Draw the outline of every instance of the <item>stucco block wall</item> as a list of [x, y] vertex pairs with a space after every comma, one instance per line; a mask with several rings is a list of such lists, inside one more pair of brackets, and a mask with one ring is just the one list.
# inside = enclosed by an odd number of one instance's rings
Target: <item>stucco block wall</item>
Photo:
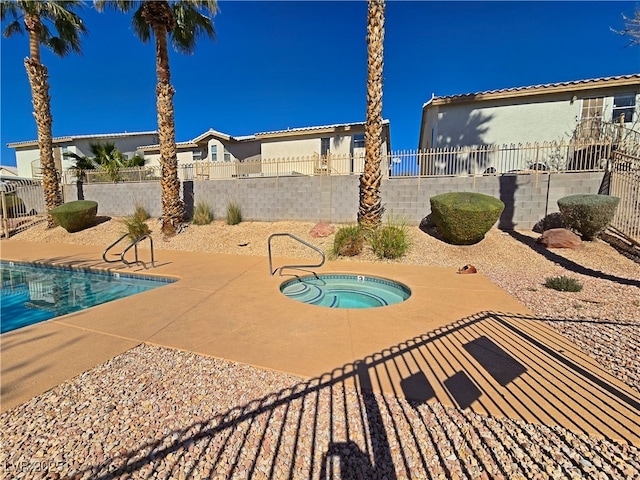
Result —
[[[430, 198], [439, 194], [458, 191], [476, 192], [497, 197], [505, 203], [505, 209], [497, 225], [501, 229], [530, 229], [546, 215], [558, 211], [557, 200], [567, 195], [580, 194], [597, 194], [603, 179], [603, 172], [565, 173], [471, 177], [422, 178], [399, 178], [383, 179], [381, 186], [381, 195], [387, 216], [406, 220], [409, 224], [416, 225], [431, 212]], [[240, 206], [244, 219], [251, 221], [268, 221], [293, 220], [314, 222], [353, 223], [357, 222], [359, 176], [308, 176], [245, 178], [224, 180], [183, 182], [183, 197], [189, 213], [200, 200], [212, 207], [215, 219], [225, 219], [227, 202], [236, 201]], [[130, 215], [137, 204], [144, 206], [153, 217], [161, 216], [161, 192], [159, 183], [121, 184], [84, 185], [84, 199], [97, 201], [99, 205], [98, 215], [122, 216]], [[67, 184], [64, 191], [66, 202], [77, 199], [76, 186]]]
[[330, 221], [338, 223], [356, 221], [358, 194], [358, 178], [351, 176], [321, 177], [298, 176], [290, 177], [246, 178], [229, 180], [193, 182], [194, 202], [203, 201], [208, 203], [217, 219], [225, 218], [227, 202], [231, 200], [238, 202], [241, 208], [244, 219], [258, 221], [297, 220], [304, 221]]
[[404, 218], [413, 224], [417, 224], [431, 212], [429, 199], [435, 195], [457, 191], [481, 193], [498, 198], [505, 203], [505, 209], [498, 223], [499, 228], [510, 229], [530, 229], [544, 216], [558, 211], [557, 200], [567, 195], [580, 194], [597, 194], [601, 185], [603, 176], [602, 172], [565, 174], [560, 173], [533, 175], [509, 175], [476, 177], [414, 178], [396, 178], [384, 180], [381, 188], [382, 198], [386, 208], [386, 213], [398, 218]]
[[[162, 216], [161, 199], [161, 187], [159, 182], [142, 183], [95, 184], [83, 185], [84, 199], [98, 202], [98, 215], [115, 216], [125, 216], [133, 214], [136, 206], [141, 204], [153, 218]], [[64, 185], [63, 193], [65, 202], [73, 201], [78, 199], [78, 193], [76, 185]]]

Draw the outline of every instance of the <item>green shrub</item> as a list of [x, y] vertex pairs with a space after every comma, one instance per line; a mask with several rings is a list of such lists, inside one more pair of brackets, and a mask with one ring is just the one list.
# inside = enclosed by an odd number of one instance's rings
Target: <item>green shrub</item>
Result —
[[498, 199], [487, 195], [469, 192], [452, 192], [431, 197], [430, 201], [433, 220], [439, 232], [446, 242], [458, 245], [468, 245], [478, 243], [497, 221], [504, 208], [504, 203]]
[[196, 204], [192, 221], [196, 225], [206, 225], [210, 224], [213, 220], [213, 216], [211, 210], [209, 206], [206, 202], [201, 201]]
[[408, 233], [406, 222], [394, 222], [391, 218], [387, 225], [381, 226], [369, 234], [368, 239], [371, 246], [375, 254], [380, 258], [386, 258], [393, 259], [401, 257], [409, 250], [411, 243]]
[[234, 201], [228, 201], [226, 208], [226, 220], [228, 225], [236, 225], [242, 222], [242, 216], [241, 209], [238, 203]]
[[589, 241], [592, 240], [603, 231], [604, 231], [613, 218], [619, 201], [618, 197], [604, 195], [590, 194], [583, 194], [564, 197], [557, 201], [560, 212], [565, 222], [568, 227], [575, 230], [581, 235], [583, 240]]
[[144, 206], [138, 204], [137, 206], [136, 204], [135, 210], [133, 216], [143, 222], [149, 219], [150, 215]]
[[98, 203], [94, 201], [82, 200], [65, 203], [66, 204], [56, 207], [49, 211], [55, 222], [70, 233], [73, 233], [84, 229], [94, 224], [98, 207]]
[[557, 277], [550, 277], [546, 278], [545, 286], [548, 288], [560, 291], [573, 292], [577, 292], [582, 290], [582, 285], [575, 279], [569, 277], [563, 276]]
[[364, 233], [362, 229], [359, 225], [352, 225], [339, 228], [335, 233], [333, 247], [331, 252], [332, 256], [355, 256], [362, 252], [364, 244]]
[[133, 241], [143, 235], [147, 235], [151, 233], [150, 227], [148, 226], [143, 219], [135, 214], [124, 218], [123, 222], [128, 232], [126, 232], [131, 240]]

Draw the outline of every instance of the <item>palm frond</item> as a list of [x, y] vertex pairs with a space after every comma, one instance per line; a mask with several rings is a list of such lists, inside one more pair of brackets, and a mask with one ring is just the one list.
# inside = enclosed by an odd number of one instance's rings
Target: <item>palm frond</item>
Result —
[[143, 43], [147, 43], [151, 37], [151, 28], [149, 24], [145, 21], [142, 15], [142, 6], [137, 9], [132, 18], [132, 27], [134, 32]]
[[198, 39], [205, 35], [215, 41], [215, 31], [213, 26], [213, 22], [210, 16], [214, 16], [218, 11], [216, 2], [195, 1], [189, 2], [184, 1], [174, 2], [172, 8], [174, 17], [176, 24], [171, 36], [171, 43], [174, 49], [180, 53], [193, 54]]
[[126, 13], [133, 9], [138, 7], [138, 2], [131, 0], [94, 0], [94, 6], [98, 12], [102, 12], [105, 8], [109, 8], [123, 13]]
[[[3, 19], [9, 13], [16, 19], [6, 27], [3, 34], [7, 37], [24, 30], [18, 17], [30, 17], [37, 22], [37, 28], [38, 42], [50, 48], [57, 56], [63, 56], [71, 52], [81, 53], [80, 44], [80, 35], [87, 33], [87, 29], [80, 16], [72, 10], [83, 7], [85, 2], [77, 0], [50, 0], [46, 1], [25, 1], [1, 2]], [[51, 28], [55, 29], [55, 36], [52, 32]]]
[[3, 35], [5, 38], [9, 38], [15, 34], [20, 32], [20, 34], [24, 33], [22, 26], [22, 25], [19, 20], [16, 19], [11, 22], [7, 25], [3, 31]]

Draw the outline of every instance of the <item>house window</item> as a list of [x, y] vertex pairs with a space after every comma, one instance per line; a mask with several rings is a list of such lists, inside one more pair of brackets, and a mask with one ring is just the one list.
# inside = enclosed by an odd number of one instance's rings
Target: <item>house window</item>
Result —
[[202, 150], [196, 150], [192, 152], [193, 160], [198, 161], [202, 159], [202, 154], [203, 154]]
[[364, 148], [365, 146], [365, 135], [363, 134], [355, 134], [353, 137], [353, 147], [356, 148]]
[[614, 96], [612, 116], [612, 122], [619, 122], [622, 115], [624, 115], [624, 122], [628, 123], [633, 121], [636, 104], [636, 98], [634, 94], [623, 94]]
[[223, 158], [224, 162], [231, 162], [231, 154], [227, 149], [225, 146], [224, 149]]
[[330, 138], [321, 138], [321, 156], [325, 156], [330, 153]]
[[217, 145], [211, 145], [210, 149], [211, 157], [211, 162], [215, 162], [218, 160], [217, 155]]
[[583, 99], [582, 104], [582, 109], [581, 120], [601, 119], [603, 111], [604, 99], [603, 97], [599, 97], [595, 98], [587, 98]]

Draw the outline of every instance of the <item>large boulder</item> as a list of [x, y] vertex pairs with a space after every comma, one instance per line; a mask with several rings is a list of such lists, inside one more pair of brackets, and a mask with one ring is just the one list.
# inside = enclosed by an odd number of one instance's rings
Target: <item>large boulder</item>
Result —
[[582, 242], [579, 236], [569, 230], [562, 228], [553, 228], [555, 229], [550, 229], [543, 232], [542, 236], [538, 238], [537, 242], [548, 248], [579, 248]]
[[314, 238], [327, 237], [331, 235], [335, 232], [335, 228], [331, 225], [327, 223], [322, 223], [322, 222], [315, 225], [309, 232], [310, 236]]

